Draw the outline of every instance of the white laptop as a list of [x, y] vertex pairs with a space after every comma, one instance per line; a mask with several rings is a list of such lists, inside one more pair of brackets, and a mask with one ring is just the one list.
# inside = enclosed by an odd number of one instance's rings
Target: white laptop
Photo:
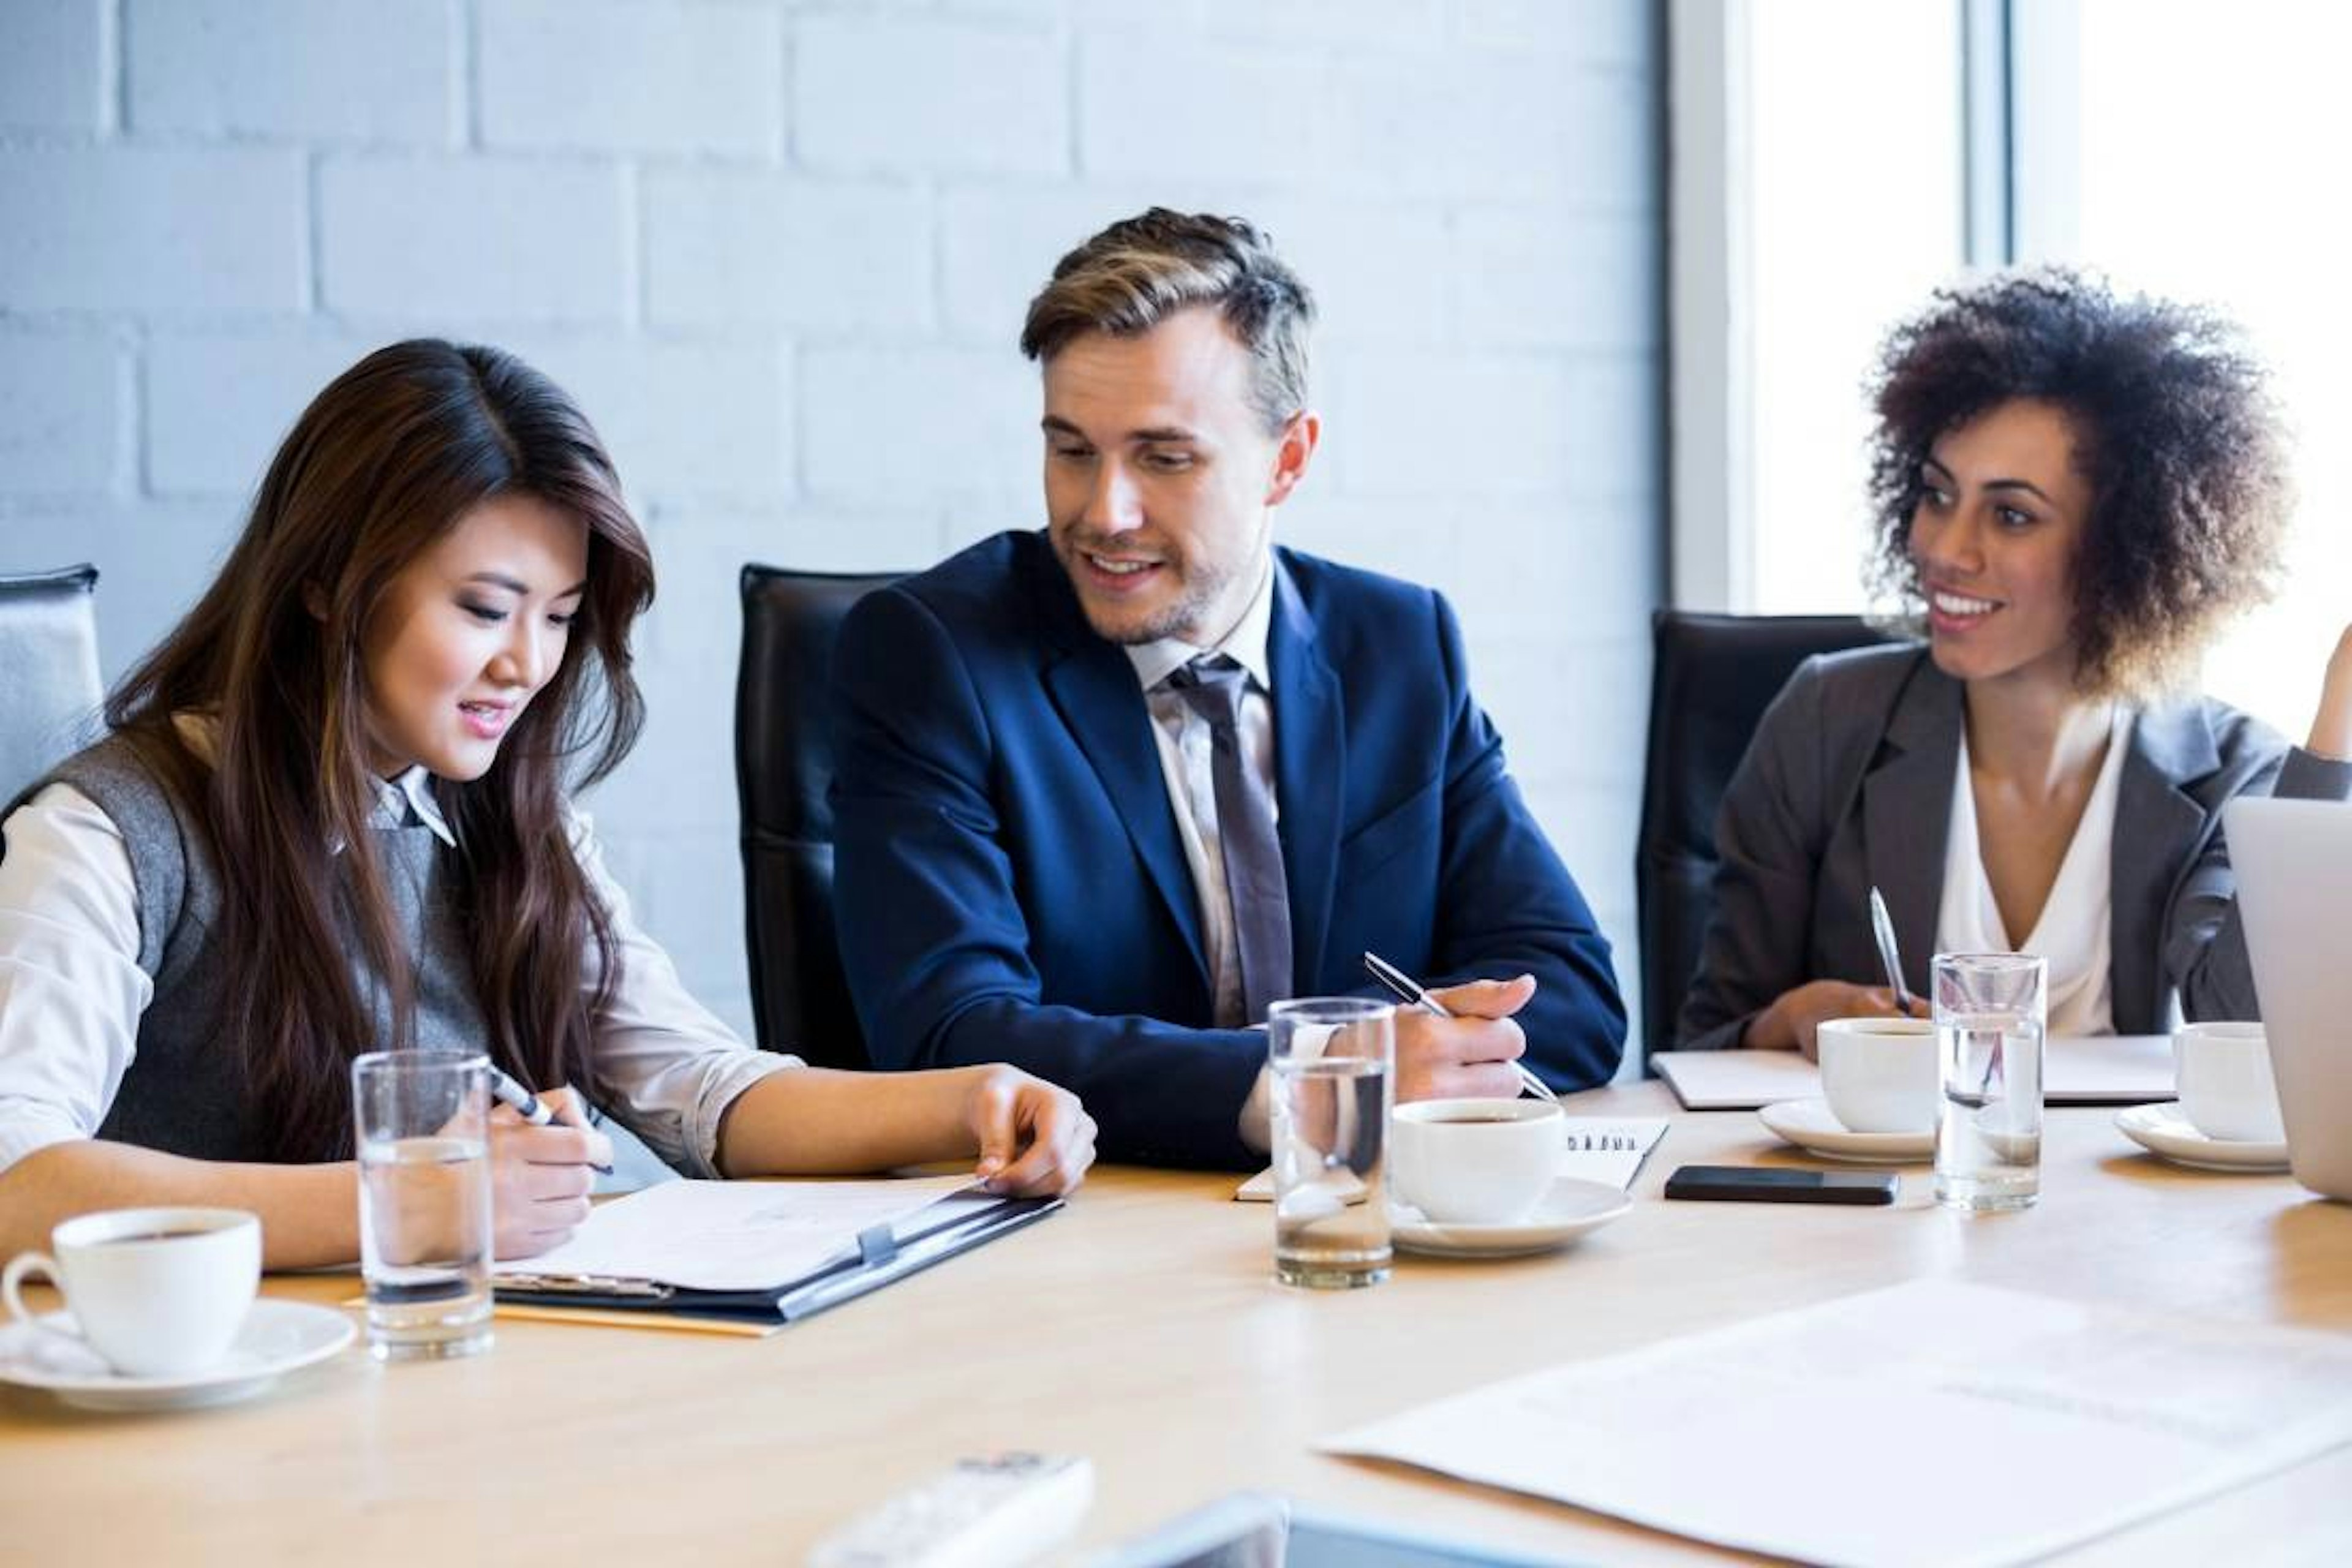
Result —
[[2227, 805], [2224, 823], [2265, 1031], [2280, 1094], [2293, 1172], [2301, 1184], [2327, 1196], [2352, 1202], [2352, 968], [2345, 933], [2352, 921], [2352, 804], [2242, 797]]

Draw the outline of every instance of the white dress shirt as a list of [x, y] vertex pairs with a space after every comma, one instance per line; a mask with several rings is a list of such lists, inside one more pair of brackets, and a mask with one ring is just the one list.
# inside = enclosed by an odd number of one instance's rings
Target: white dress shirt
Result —
[[[54, 783], [6, 818], [0, 869], [0, 1170], [47, 1144], [95, 1136], [136, 1056], [139, 1021], [152, 995], [152, 981], [138, 964], [140, 933], [134, 878], [121, 830], [92, 801], [70, 785]], [[697, 1174], [715, 1175], [719, 1121], [736, 1095], [769, 1073], [801, 1065], [796, 1058], [751, 1049], [686, 992], [667, 953], [635, 923], [625, 896], [605, 871], [588, 816], [573, 811], [567, 826], [590, 887], [607, 910], [621, 972], [612, 997], [592, 1021], [590, 1049], [593, 1077], [620, 1119], [666, 1160]], [[378, 820], [387, 826], [417, 820], [455, 847], [421, 765], [380, 784]], [[593, 995], [599, 974], [593, 942], [582, 979], [583, 994]]]
[[[1205, 647], [1173, 637], [1125, 647], [1150, 707], [1162, 775], [1194, 889], [1219, 1011], [1228, 1016], [1240, 1006], [1242, 978], [1235, 922], [1226, 882], [1213, 777], [1213, 730], [1208, 721], [1163, 682], [1182, 667], [1206, 655], [1221, 654], [1234, 660], [1247, 675], [1235, 727], [1243, 760], [1256, 774], [1278, 820], [1280, 805], [1276, 784], [1269, 646], [1274, 567], [1269, 554], [1258, 587], [1234, 627], [1216, 644]], [[1263, 1070], [1240, 1112], [1240, 1135], [1250, 1147], [1262, 1152], [1270, 1147], [1267, 1075]]]
[[2024, 952], [2040, 954], [2046, 961], [2047, 1032], [2054, 1036], [2112, 1035], [2112, 879], [2113, 844], [2122, 769], [2132, 738], [2132, 712], [2118, 704], [2101, 769], [2033, 930], [2022, 944], [2011, 942], [1984, 869], [1965, 729], [1959, 745], [1935, 949], [1938, 952]]

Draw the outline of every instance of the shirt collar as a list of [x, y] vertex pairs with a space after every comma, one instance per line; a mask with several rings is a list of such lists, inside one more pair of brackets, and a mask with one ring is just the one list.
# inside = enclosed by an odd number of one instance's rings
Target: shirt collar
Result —
[[[391, 779], [373, 780], [377, 797], [376, 823], [383, 827], [399, 827], [420, 822], [448, 847], [457, 847], [455, 837], [431, 790], [431, 773], [419, 763]], [[216, 758], [217, 720], [208, 713], [182, 712], [173, 714], [173, 723], [183, 740], [200, 759], [210, 764]], [[339, 843], [333, 847], [338, 854], [342, 847]]]
[[377, 822], [382, 826], [404, 826], [413, 821], [421, 823], [446, 846], [455, 849], [457, 842], [431, 790], [431, 775], [423, 764], [415, 764], [391, 779], [375, 781], [378, 797]]
[[1223, 654], [1236, 662], [1262, 690], [1271, 692], [1268, 650], [1275, 565], [1269, 552], [1256, 589], [1235, 625], [1219, 643], [1206, 647], [1173, 637], [1123, 648], [1147, 693], [1185, 665], [1206, 654]]

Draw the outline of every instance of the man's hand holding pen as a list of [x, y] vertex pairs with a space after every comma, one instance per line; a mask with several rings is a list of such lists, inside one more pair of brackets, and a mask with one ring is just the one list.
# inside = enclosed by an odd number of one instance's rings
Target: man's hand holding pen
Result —
[[1522, 974], [1509, 981], [1481, 980], [1431, 990], [1426, 994], [1452, 1016], [1442, 1017], [1421, 1006], [1400, 1006], [1395, 1014], [1395, 1099], [1399, 1101], [1454, 1098], [1517, 1098], [1523, 1088], [1517, 1063], [1527, 1048], [1524, 1034], [1513, 1018], [1536, 994], [1537, 981]]

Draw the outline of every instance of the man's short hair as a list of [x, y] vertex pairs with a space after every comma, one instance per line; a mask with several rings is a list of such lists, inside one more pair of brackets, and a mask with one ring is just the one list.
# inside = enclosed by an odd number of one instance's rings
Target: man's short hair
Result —
[[1095, 331], [1119, 337], [1140, 336], [1181, 309], [1213, 306], [1255, 361], [1250, 399], [1271, 433], [1307, 406], [1307, 330], [1314, 318], [1313, 300], [1300, 279], [1273, 251], [1266, 236], [1244, 219], [1155, 208], [1109, 226], [1060, 258], [1048, 283], [1029, 306], [1019, 345], [1025, 357], [1045, 363], [1077, 337]]

